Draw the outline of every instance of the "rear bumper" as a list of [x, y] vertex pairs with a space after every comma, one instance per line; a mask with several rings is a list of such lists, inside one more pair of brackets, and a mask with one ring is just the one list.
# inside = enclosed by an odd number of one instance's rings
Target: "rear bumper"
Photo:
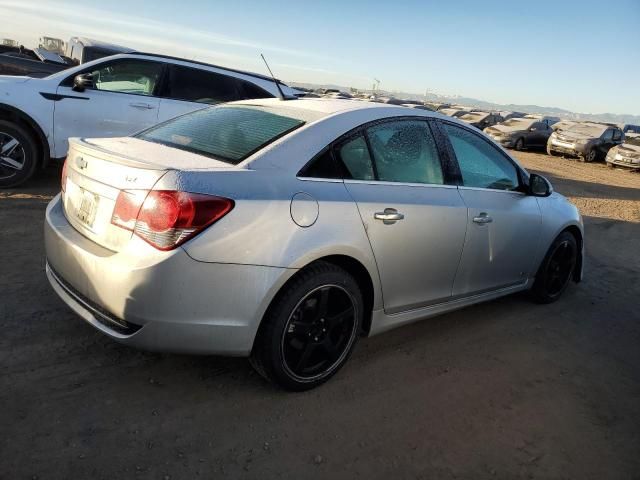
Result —
[[249, 265], [204, 263], [194, 260], [181, 248], [166, 252], [157, 251], [135, 236], [125, 250], [117, 253], [105, 249], [83, 236], [69, 224], [63, 212], [60, 196], [56, 196], [47, 207], [45, 225], [45, 242], [47, 257], [47, 276], [54, 290], [67, 305], [92, 326], [118, 342], [147, 350], [183, 353], [237, 355], [242, 356], [250, 353], [259, 324], [270, 301], [279, 289], [296, 271], [291, 269]]

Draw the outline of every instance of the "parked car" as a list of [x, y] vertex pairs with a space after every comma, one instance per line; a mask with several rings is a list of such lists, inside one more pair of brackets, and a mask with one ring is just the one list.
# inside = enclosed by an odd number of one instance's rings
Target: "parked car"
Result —
[[522, 118], [526, 116], [526, 114], [522, 112], [510, 111], [498, 111], [497, 113], [505, 120], [507, 120], [513, 118]]
[[564, 130], [580, 122], [568, 120], [562, 120], [560, 121], [555, 123], [551, 125], [551, 127], [554, 131], [563, 130]]
[[48, 204], [45, 223], [46, 275], [57, 294], [89, 324], [118, 342], [145, 349], [190, 353], [250, 356], [258, 372], [288, 389], [303, 390], [320, 385], [344, 365], [360, 335], [372, 335], [417, 320], [526, 289], [541, 303], [557, 300], [571, 281], [581, 280], [583, 225], [578, 209], [556, 192], [542, 176], [530, 174], [482, 133], [458, 121], [428, 111], [375, 103], [320, 99], [285, 101], [267, 99], [224, 104], [182, 116], [129, 137], [113, 139], [72, 139], [62, 178], [63, 191]]
[[640, 125], [625, 124], [623, 127], [623, 133], [627, 134], [628, 133], [636, 134], [640, 134]]
[[83, 37], [71, 37], [66, 46], [66, 56], [70, 59], [72, 63], [76, 65], [85, 63], [102, 58], [120, 53], [131, 53], [135, 51], [127, 47], [104, 42]]
[[[72, 136], [119, 136], [129, 134], [184, 113], [202, 108], [207, 104], [243, 99], [272, 97], [279, 94], [274, 81], [266, 76], [188, 60], [151, 54], [131, 53], [108, 57], [62, 71], [41, 79], [21, 77], [0, 76], [0, 138], [4, 139], [0, 146], [0, 187], [16, 186], [28, 180], [38, 168], [46, 165], [50, 159], [61, 159], [66, 156], [68, 147], [67, 139]], [[284, 94], [296, 94], [294, 90], [281, 83]]]
[[620, 128], [597, 123], [586, 122], [582, 123], [577, 123], [563, 130], [553, 132], [549, 138], [547, 145], [547, 153], [550, 155], [560, 154], [578, 157], [581, 161], [592, 162], [598, 160], [604, 160], [609, 149], [622, 143], [624, 138], [624, 134]]
[[402, 105], [408, 108], [419, 109], [431, 111], [435, 111], [429, 106], [424, 104], [410, 103], [404, 103]]
[[456, 108], [444, 108], [438, 110], [439, 113], [456, 118], [458, 118], [470, 112], [468, 111], [470, 110], [464, 110]]
[[606, 164], [610, 167], [619, 166], [636, 170], [640, 168], [640, 134], [629, 133], [625, 133], [623, 144], [612, 147], [607, 153], [606, 158]]
[[65, 50], [65, 46], [64, 41], [58, 38], [48, 37], [49, 36], [44, 36], [39, 38], [39, 47], [60, 55], [64, 55]]
[[481, 130], [488, 127], [495, 125], [503, 121], [503, 118], [499, 115], [494, 113], [484, 112], [469, 112], [465, 114], [460, 116], [459, 115], [459, 119]]
[[524, 118], [512, 118], [499, 124], [484, 129], [484, 132], [488, 134], [491, 138], [504, 147], [520, 150], [532, 147], [545, 147], [550, 136], [553, 131], [547, 124], [536, 119]]
[[[0, 56], [0, 75], [17, 75], [41, 78], [77, 65], [108, 56], [120, 53], [130, 53], [134, 51], [130, 48], [89, 39], [82, 37], [72, 37], [66, 45], [66, 51], [61, 54], [60, 49], [64, 42], [57, 44], [61, 40], [44, 37], [40, 39], [41, 43], [40, 47], [32, 50], [23, 48], [6, 52]], [[51, 49], [46, 49], [43, 45], [48, 45]]]
[[534, 114], [528, 114], [523, 117], [524, 118], [535, 119], [543, 122], [549, 126], [550, 127], [551, 127], [562, 120], [559, 117], [553, 116]]

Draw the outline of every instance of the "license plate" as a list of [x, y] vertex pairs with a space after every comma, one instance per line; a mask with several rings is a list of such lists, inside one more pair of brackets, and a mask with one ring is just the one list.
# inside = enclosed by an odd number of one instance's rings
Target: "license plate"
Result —
[[96, 214], [99, 198], [98, 196], [93, 193], [80, 188], [80, 204], [76, 211], [76, 215], [79, 220], [88, 227], [92, 227]]

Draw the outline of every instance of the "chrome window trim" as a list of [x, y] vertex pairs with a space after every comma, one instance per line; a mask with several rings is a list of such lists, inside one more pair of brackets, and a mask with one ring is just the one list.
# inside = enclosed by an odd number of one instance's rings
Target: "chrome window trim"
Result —
[[342, 179], [331, 178], [315, 177], [307, 177], [297, 176], [296, 179], [302, 181], [322, 182], [335, 183], [343, 183]]
[[458, 188], [461, 190], [471, 190], [484, 191], [502, 193], [512, 194], [516, 194], [520, 196], [527, 196], [527, 194], [523, 192], [515, 190], [493, 189], [489, 188], [477, 187], [459, 186]]
[[438, 188], [447, 188], [456, 189], [458, 185], [438, 184], [421, 183], [403, 182], [380, 181], [374, 180], [366, 180], [344, 179], [344, 183], [355, 184], [370, 184], [374, 185], [395, 186], [421, 187]]

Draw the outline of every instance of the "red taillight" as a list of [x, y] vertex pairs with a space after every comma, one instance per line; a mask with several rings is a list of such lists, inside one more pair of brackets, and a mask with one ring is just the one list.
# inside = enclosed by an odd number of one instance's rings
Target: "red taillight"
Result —
[[61, 188], [62, 192], [65, 192], [66, 188], [67, 168], [67, 161], [66, 158], [63, 164], [61, 176]]
[[233, 200], [216, 196], [176, 191], [154, 191], [131, 190], [121, 191], [116, 201], [111, 223], [124, 229], [131, 230], [136, 234], [155, 247], [161, 250], [171, 250], [195, 235], [227, 214], [234, 206]]

